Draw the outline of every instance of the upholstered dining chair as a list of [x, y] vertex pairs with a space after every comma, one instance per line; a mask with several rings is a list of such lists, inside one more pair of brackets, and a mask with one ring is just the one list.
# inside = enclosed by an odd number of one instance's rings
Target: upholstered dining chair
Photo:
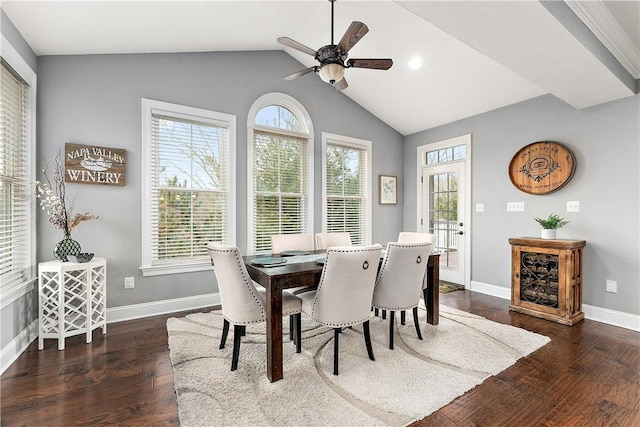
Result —
[[418, 321], [418, 313], [417, 309], [419, 302], [431, 246], [431, 243], [400, 243], [390, 242], [387, 246], [386, 252], [379, 271], [374, 290], [372, 306], [377, 309], [390, 311], [389, 322], [389, 348], [394, 349], [394, 325], [395, 311], [413, 310], [413, 316], [417, 337], [422, 341], [422, 337]]
[[316, 233], [315, 237], [317, 250], [325, 250], [332, 246], [351, 246], [352, 244], [350, 233], [346, 232], [331, 232], [327, 233]]
[[298, 296], [302, 301], [302, 309], [304, 313], [319, 323], [334, 329], [334, 364], [333, 371], [334, 375], [338, 375], [339, 344], [339, 335], [343, 328], [355, 325], [362, 324], [367, 351], [370, 360], [375, 360], [370, 338], [369, 323], [373, 293], [381, 252], [382, 246], [377, 244], [369, 246], [332, 246], [327, 251], [325, 262], [317, 290], [304, 293]]
[[[246, 325], [265, 321], [265, 306], [266, 290], [262, 287], [256, 288], [247, 271], [238, 248], [211, 242], [207, 246], [212, 262], [218, 284], [224, 320], [220, 349], [225, 347], [230, 323], [234, 325], [234, 339], [231, 372], [237, 369], [241, 339], [246, 333]], [[287, 291], [283, 291], [282, 298], [282, 307], [283, 315], [290, 316], [290, 322], [294, 322], [296, 352], [301, 353], [301, 300]]]
[[313, 251], [314, 247], [313, 234], [280, 234], [271, 236], [271, 249], [273, 254], [278, 254], [284, 251], [291, 250]]
[[[435, 249], [436, 243], [436, 238], [435, 234], [428, 233], [414, 232], [399, 232], [398, 243], [417, 243], [424, 242], [431, 243], [431, 249], [430, 254], [432, 254]], [[428, 283], [426, 273], [423, 282], [423, 296], [426, 307], [427, 295], [427, 289]], [[401, 324], [405, 325], [405, 311], [401, 311]], [[439, 286], [436, 283], [435, 286]]]
[[[313, 234], [280, 234], [278, 235], [271, 235], [271, 249], [273, 254], [279, 254], [284, 251], [295, 250], [310, 251], [314, 250]], [[315, 287], [307, 287], [302, 286], [288, 289], [288, 291], [295, 295], [315, 289]], [[294, 323], [290, 321], [290, 332], [289, 330], [290, 340], [294, 340]]]
[[433, 253], [435, 246], [436, 242], [436, 238], [435, 234], [414, 232], [399, 232], [398, 243], [418, 243], [422, 242], [431, 243], [431, 247], [430, 254]]

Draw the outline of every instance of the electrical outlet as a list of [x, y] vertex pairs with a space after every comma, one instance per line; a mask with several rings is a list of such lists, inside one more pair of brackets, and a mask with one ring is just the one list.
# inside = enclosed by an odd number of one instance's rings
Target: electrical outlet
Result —
[[606, 292], [615, 293], [617, 293], [617, 281], [611, 280], [606, 280]]
[[135, 277], [125, 277], [124, 282], [124, 288], [127, 289], [132, 289], [135, 287], [134, 278]]
[[579, 212], [580, 210], [580, 202], [578, 201], [567, 201], [567, 209], [566, 207], [567, 212]]
[[524, 202], [508, 202], [507, 205], [507, 212], [522, 212], [525, 210], [524, 207]]
[[484, 203], [476, 203], [476, 212], [484, 212]]

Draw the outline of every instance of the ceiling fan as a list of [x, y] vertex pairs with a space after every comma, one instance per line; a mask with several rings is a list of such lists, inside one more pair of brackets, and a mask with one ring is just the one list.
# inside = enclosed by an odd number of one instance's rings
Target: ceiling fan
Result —
[[347, 59], [349, 50], [369, 31], [367, 26], [363, 22], [353, 21], [338, 44], [334, 44], [334, 0], [329, 0], [331, 4], [331, 44], [321, 47], [316, 51], [288, 37], [281, 37], [277, 39], [278, 42], [312, 56], [321, 64], [313, 66], [284, 77], [285, 80], [292, 80], [312, 72], [317, 72], [323, 81], [331, 84], [338, 90], [342, 90], [348, 87], [344, 74], [345, 68], [362, 68], [386, 70], [390, 68], [394, 62], [390, 59]]

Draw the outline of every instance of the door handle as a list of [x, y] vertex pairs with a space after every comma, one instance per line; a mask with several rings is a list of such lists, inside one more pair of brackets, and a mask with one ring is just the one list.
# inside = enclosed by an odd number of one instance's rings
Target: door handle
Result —
[[462, 231], [460, 231], [456, 234], [462, 235], [465, 233]]

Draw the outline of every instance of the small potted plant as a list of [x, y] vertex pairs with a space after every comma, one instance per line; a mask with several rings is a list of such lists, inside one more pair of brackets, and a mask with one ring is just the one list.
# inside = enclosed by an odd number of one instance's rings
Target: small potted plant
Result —
[[552, 213], [546, 219], [540, 218], [534, 218], [536, 222], [540, 224], [542, 228], [541, 233], [541, 237], [544, 239], [556, 239], [556, 230], [560, 228], [569, 223], [568, 221], [556, 214]]

